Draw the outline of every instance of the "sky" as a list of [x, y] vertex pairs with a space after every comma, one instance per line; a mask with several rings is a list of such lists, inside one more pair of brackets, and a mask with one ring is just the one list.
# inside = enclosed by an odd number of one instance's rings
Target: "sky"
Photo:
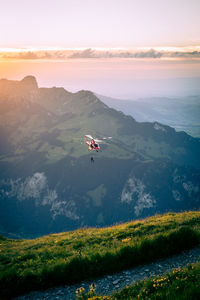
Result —
[[29, 74], [36, 76], [39, 86], [63, 86], [67, 89], [73, 91], [81, 89], [89, 89], [101, 94], [119, 98], [128, 98], [148, 95], [177, 94], [200, 93], [198, 88], [200, 75], [200, 0], [194, 0], [60, 0], [48, 0], [44, 1], [36, 0], [0, 0], [0, 26], [1, 30], [0, 39], [0, 78], [15, 79], [20, 79]]

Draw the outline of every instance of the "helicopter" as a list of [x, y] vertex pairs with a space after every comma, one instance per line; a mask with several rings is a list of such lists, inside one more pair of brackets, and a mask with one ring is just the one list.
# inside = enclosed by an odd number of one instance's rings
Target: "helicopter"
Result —
[[88, 146], [88, 150], [90, 151], [92, 150], [96, 150], [97, 152], [101, 149], [100, 148], [99, 142], [101, 142], [103, 141], [95, 138], [94, 138], [90, 135], [85, 135], [85, 142]]
[[112, 137], [105, 138], [107, 137], [105, 137], [101, 139], [98, 139], [94, 138], [90, 135], [85, 135], [85, 144], [89, 145], [88, 146], [88, 151], [95, 150], [98, 152], [100, 150], [100, 146], [99, 143], [103, 142], [103, 140], [107, 139], [111, 139]]

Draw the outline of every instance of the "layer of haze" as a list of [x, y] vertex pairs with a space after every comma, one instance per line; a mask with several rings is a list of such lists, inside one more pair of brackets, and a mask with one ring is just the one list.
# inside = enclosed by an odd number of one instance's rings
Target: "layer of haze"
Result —
[[120, 98], [133, 98], [151, 96], [184, 96], [200, 94], [200, 62], [178, 62], [145, 60], [141, 61], [112, 59], [110, 60], [70, 60], [62, 62], [20, 61], [4, 62], [0, 62], [0, 78], [7, 78], [15, 80], [20, 80], [28, 74], [36, 76], [39, 86], [63, 86], [68, 90], [74, 92], [83, 89], [90, 90], [103, 95]]

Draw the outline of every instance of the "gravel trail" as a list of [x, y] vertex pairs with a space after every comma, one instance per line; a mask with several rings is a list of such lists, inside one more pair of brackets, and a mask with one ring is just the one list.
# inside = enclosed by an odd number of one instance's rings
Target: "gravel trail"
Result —
[[45, 299], [52, 300], [56, 299], [63, 300], [67, 300], [74, 299], [75, 295], [75, 291], [80, 287], [84, 287], [87, 292], [92, 282], [97, 286], [96, 290], [97, 294], [109, 295], [114, 291], [118, 291], [124, 287], [133, 283], [136, 281], [156, 275], [161, 275], [172, 270], [172, 269], [185, 266], [188, 264], [198, 262], [200, 257], [200, 245], [199, 245], [191, 250], [185, 251], [178, 255], [149, 264], [144, 265], [127, 270], [116, 273], [112, 275], [107, 275], [103, 277], [95, 279], [91, 281], [84, 281], [78, 284], [72, 285], [67, 285], [49, 289], [44, 291], [35, 291], [23, 296], [18, 297], [13, 299], [18, 300], [32, 300], [39, 299], [37, 300]]

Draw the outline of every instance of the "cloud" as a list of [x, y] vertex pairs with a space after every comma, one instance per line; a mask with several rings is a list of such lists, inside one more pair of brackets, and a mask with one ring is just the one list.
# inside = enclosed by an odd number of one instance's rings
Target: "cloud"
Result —
[[133, 57], [138, 58], [159, 58], [163, 56], [163, 53], [159, 51], [153, 50], [155, 49], [151, 49], [147, 51], [139, 51], [134, 53], [133, 56]]
[[39, 57], [38, 53], [37, 52], [27, 51], [29, 52], [24, 52], [14, 53], [4, 54], [2, 57], [6, 59], [38, 59]]
[[88, 58], [86, 59], [95, 58], [156, 58], [200, 58], [200, 51], [194, 50], [196, 51], [186, 51], [180, 50], [180, 51], [158, 50], [155, 49], [139, 50], [97, 50], [89, 48], [80, 51], [74, 50], [73, 52], [68, 58], [76, 59], [81, 58]]
[[56, 60], [79, 59], [110, 59], [114, 58], [135, 59], [141, 59], [145, 58], [154, 59], [158, 59], [162, 58], [169, 59], [173, 58], [176, 59], [200, 59], [200, 54], [199, 47], [192, 49], [182, 47], [174, 49], [175, 48], [167, 48], [163, 49], [159, 48], [143, 49], [129, 49], [125, 50], [121, 49], [94, 49], [90, 48], [78, 50], [76, 49], [71, 49], [49, 50], [32, 51], [8, 52], [0, 52], [0, 57], [6, 59], [32, 60]]
[[36, 60], [40, 59], [44, 60], [48, 59], [47, 60], [61, 59], [62, 60], [67, 58], [68, 56], [65, 51], [50, 51], [46, 50], [48, 51], [29, 51], [6, 53], [2, 53], [1, 57], [5, 59], [10, 59], [29, 60]]
[[106, 50], [108, 51], [100, 50], [96, 50], [90, 48], [80, 51], [74, 51], [72, 55], [69, 56], [69, 58], [74, 58], [72, 59], [79, 58], [147, 58], [160, 58], [162, 55], [162, 53], [153, 49], [152, 49], [145, 51], [134, 51], [114, 50]]
[[90, 48], [88, 49], [87, 49], [80, 51], [74, 51], [74, 53], [68, 57], [71, 58], [98, 58], [98, 56], [96, 52]]
[[167, 52], [165, 53], [165, 57], [180, 58], [200, 58], [200, 51], [189, 51], [185, 52], [179, 51], [176, 51], [172, 52]]

